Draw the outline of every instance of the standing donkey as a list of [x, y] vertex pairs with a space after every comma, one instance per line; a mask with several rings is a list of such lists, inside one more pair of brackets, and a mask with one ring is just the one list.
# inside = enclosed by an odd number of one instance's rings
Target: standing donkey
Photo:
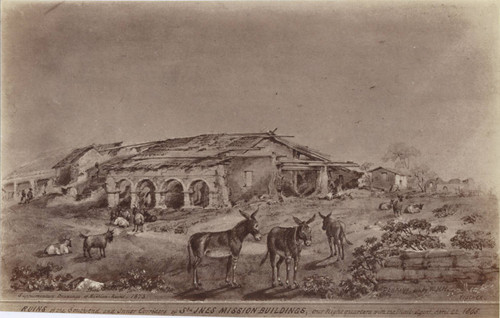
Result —
[[[270, 261], [272, 269], [272, 286], [276, 287], [278, 283], [282, 285], [279, 271], [281, 265], [285, 260], [286, 264], [286, 287], [295, 288], [299, 287], [296, 276], [300, 259], [300, 255], [302, 247], [301, 243], [302, 240], [306, 246], [310, 246], [312, 241], [311, 229], [309, 225], [315, 218], [314, 214], [310, 219], [304, 222], [297, 218], [293, 217], [298, 226], [289, 228], [279, 227], [274, 227], [269, 233], [267, 239], [267, 245], [268, 249], [266, 254], [259, 265], [262, 265], [266, 260], [268, 255], [270, 255]], [[291, 264], [293, 258], [294, 263], [293, 286], [290, 284], [291, 272]]]
[[[258, 222], [255, 217], [259, 208], [258, 208], [250, 215], [240, 210], [238, 211], [245, 219], [229, 230], [218, 232], [202, 232], [193, 234], [189, 239], [188, 244], [188, 254], [189, 256], [187, 269], [189, 273], [193, 269], [193, 283], [196, 290], [202, 285], [199, 279], [197, 268], [205, 256], [213, 258], [223, 258], [227, 257], [227, 270], [225, 283], [234, 287], [239, 287], [235, 280], [235, 274], [237, 263], [242, 246], [243, 241], [249, 233], [255, 238], [255, 240], [260, 241], [261, 235]], [[232, 281], [229, 277], [232, 268]]]
[[344, 239], [347, 244], [352, 245], [351, 241], [348, 241], [345, 234], [346, 230], [346, 226], [345, 223], [339, 220], [334, 220], [331, 212], [327, 216], [323, 216], [320, 212], [319, 214], [323, 221], [322, 229], [327, 232], [326, 233], [331, 253], [330, 257], [334, 257], [338, 253], [337, 260], [344, 259], [344, 247], [343, 243]]

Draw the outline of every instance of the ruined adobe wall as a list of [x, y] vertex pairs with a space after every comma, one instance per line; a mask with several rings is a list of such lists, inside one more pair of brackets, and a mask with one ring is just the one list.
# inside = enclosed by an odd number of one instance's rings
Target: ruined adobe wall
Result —
[[449, 282], [453, 282], [458, 281], [470, 283], [483, 283], [487, 281], [497, 281], [499, 268], [498, 265], [498, 255], [493, 252], [485, 251], [467, 252], [460, 250], [454, 250], [450, 251], [439, 251], [409, 252], [400, 257], [391, 257], [386, 260], [385, 267], [379, 270], [377, 274], [377, 279], [382, 282], [385, 281], [398, 281], [433, 280]]
[[[226, 171], [227, 175], [226, 180], [229, 191], [229, 199], [233, 204], [241, 200], [248, 200], [255, 196], [259, 196], [269, 193], [269, 188], [272, 175], [276, 169], [276, 168], [272, 166], [270, 157], [264, 157], [256, 158], [248, 157], [246, 158], [243, 157], [239, 158], [234, 158], [231, 162]], [[250, 187], [246, 183], [245, 174], [246, 170], [252, 172], [252, 184]]]

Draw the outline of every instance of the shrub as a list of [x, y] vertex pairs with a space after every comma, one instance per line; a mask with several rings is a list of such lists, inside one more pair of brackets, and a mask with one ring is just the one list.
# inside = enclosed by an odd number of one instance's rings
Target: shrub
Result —
[[53, 272], [61, 271], [62, 267], [49, 262], [47, 265], [41, 265], [37, 264], [35, 269], [33, 269], [29, 266], [18, 266], [14, 268], [10, 280], [12, 289], [31, 292], [32, 291], [55, 291], [70, 290], [69, 282], [73, 278], [71, 274], [59, 275], [54, 277]]
[[327, 276], [323, 276], [315, 274], [313, 276], [307, 277], [303, 280], [303, 285], [302, 289], [306, 295], [317, 296], [323, 298], [330, 299], [335, 298], [335, 296], [339, 294], [338, 288], [334, 282]]
[[340, 282], [340, 295], [347, 298], [357, 298], [370, 292], [377, 289], [378, 285], [378, 281], [376, 279], [376, 272], [383, 264], [383, 262], [388, 253], [388, 251], [382, 242], [378, 241], [376, 237], [365, 238], [365, 244], [355, 248], [353, 255], [354, 259], [352, 263], [349, 267], [351, 278]]
[[457, 230], [455, 236], [450, 239], [452, 247], [457, 247], [461, 249], [474, 250], [481, 250], [484, 248], [491, 248], [495, 247], [495, 242], [490, 232], [485, 233], [484, 231], [462, 230]]
[[145, 270], [137, 269], [133, 269], [122, 275], [123, 277], [116, 281], [109, 281], [105, 283], [105, 290], [126, 290], [130, 289], [150, 291], [166, 291], [164, 292], [172, 291], [172, 289], [166, 282], [163, 278], [163, 273], [159, 275], [155, 274], [149, 273]]
[[474, 214], [463, 217], [461, 219], [464, 225], [467, 224], [474, 224], [480, 219], [482, 219], [482, 215], [478, 214], [479, 213], [474, 213]]
[[389, 249], [390, 255], [400, 255], [401, 250], [408, 249], [417, 250], [415, 251], [437, 248], [444, 248], [445, 244], [441, 242], [438, 236], [430, 235], [437, 233], [444, 233], [448, 227], [440, 225], [432, 227], [431, 223], [424, 219], [413, 219], [407, 222], [400, 222], [390, 221], [382, 228], [385, 232], [382, 236], [382, 243]]
[[432, 211], [435, 217], [442, 218], [452, 215], [453, 215], [458, 211], [461, 206], [461, 204], [446, 204], [441, 207], [436, 209], [435, 209]]

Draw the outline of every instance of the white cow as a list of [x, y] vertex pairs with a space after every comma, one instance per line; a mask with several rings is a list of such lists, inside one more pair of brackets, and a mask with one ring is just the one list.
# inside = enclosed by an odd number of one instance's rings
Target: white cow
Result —
[[114, 222], [113, 224], [118, 226], [121, 227], [128, 227], [129, 225], [129, 220], [128, 222], [125, 218], [121, 217], [117, 217]]
[[63, 243], [50, 245], [44, 250], [45, 254], [52, 255], [60, 255], [67, 254], [71, 253], [71, 239], [65, 239]]

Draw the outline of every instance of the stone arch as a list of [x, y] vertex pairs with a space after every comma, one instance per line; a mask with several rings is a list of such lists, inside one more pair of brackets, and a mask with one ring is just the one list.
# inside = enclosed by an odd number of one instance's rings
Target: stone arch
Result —
[[152, 180], [148, 179], [143, 179], [136, 184], [137, 201], [138, 208], [154, 208], [156, 205], [156, 200], [155, 193], [157, 189], [156, 185]]
[[180, 208], [185, 205], [184, 198], [184, 186], [181, 180], [174, 178], [170, 178], [164, 182], [161, 189], [164, 194], [162, 200], [168, 208], [172, 208], [176, 209]]
[[116, 183], [116, 189], [118, 193], [118, 199], [116, 203], [118, 207], [129, 208], [131, 207], [132, 199], [132, 192], [134, 188], [134, 185], [132, 181], [126, 178], [123, 178], [117, 182]]
[[205, 208], [210, 204], [210, 188], [209, 183], [202, 179], [196, 179], [190, 183], [189, 189], [190, 195], [190, 200], [192, 205]]

